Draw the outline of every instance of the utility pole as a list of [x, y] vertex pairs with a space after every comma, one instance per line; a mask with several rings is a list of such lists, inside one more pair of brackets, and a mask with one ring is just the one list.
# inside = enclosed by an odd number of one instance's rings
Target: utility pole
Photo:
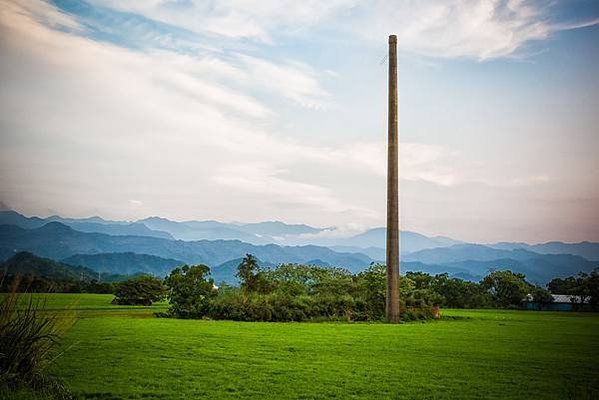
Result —
[[398, 104], [397, 81], [397, 35], [389, 35], [389, 67], [388, 90], [388, 139], [387, 204], [386, 253], [387, 282], [386, 301], [386, 317], [388, 322], [397, 324], [400, 320], [399, 291], [399, 262], [400, 258], [399, 235], [399, 170], [398, 157], [399, 149], [398, 126]]

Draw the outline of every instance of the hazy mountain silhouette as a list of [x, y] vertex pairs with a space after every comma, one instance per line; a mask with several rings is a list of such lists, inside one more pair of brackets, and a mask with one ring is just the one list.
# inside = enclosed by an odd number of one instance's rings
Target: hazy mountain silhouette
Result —
[[131, 275], [141, 272], [161, 276], [169, 274], [171, 270], [186, 263], [173, 259], [168, 259], [156, 256], [145, 254], [139, 254], [131, 252], [125, 253], [77, 254], [66, 258], [61, 261], [67, 264], [87, 267], [96, 271], [116, 274]]
[[[351, 237], [330, 238], [317, 235], [321, 232], [331, 228], [317, 228], [302, 224], [288, 224], [278, 221], [270, 221], [255, 223], [224, 223], [216, 221], [189, 221], [179, 222], [159, 217], [150, 217], [134, 222], [105, 220], [99, 217], [77, 219], [54, 216], [46, 218], [26, 217], [13, 211], [1, 211], [0, 216], [0, 224], [16, 225], [27, 229], [38, 228], [49, 222], [60, 222], [82, 232], [129, 236], [133, 235], [175, 239], [190, 241], [197, 240], [238, 240], [253, 244], [306, 245], [310, 244], [331, 247], [336, 246], [340, 251], [342, 245], [350, 252], [369, 254], [372, 259], [384, 260], [385, 236], [385, 228], [375, 228]], [[429, 248], [448, 246], [462, 242], [441, 236], [431, 237], [404, 230], [401, 234], [402, 252], [407, 253]]]
[[586, 241], [578, 243], [567, 243], [555, 241], [544, 243], [531, 245], [526, 243], [503, 242], [487, 245], [490, 247], [501, 249], [513, 250], [514, 249], [523, 249], [532, 251], [543, 254], [571, 254], [580, 256], [593, 261], [599, 261], [599, 243], [590, 242]]
[[373, 260], [364, 254], [339, 253], [325, 247], [315, 246], [280, 246], [272, 244], [264, 245], [254, 245], [235, 240], [197, 241], [186, 241], [137, 236], [114, 236], [98, 233], [88, 233], [80, 232], [58, 222], [51, 222], [39, 228], [28, 230], [12, 225], [0, 225], [0, 258], [8, 258], [18, 251], [30, 251], [36, 254], [54, 259], [63, 259], [78, 254], [119, 253], [131, 252], [141, 254], [147, 254], [182, 261], [188, 263], [202, 263], [212, 266], [219, 265], [227, 261], [244, 256], [249, 253], [262, 260], [276, 264], [286, 262], [304, 263], [308, 261], [318, 259], [335, 266], [341, 266], [355, 270], [368, 266]]
[[526, 274], [529, 280], [539, 283], [545, 283], [555, 277], [564, 277], [575, 275], [579, 272], [589, 272], [598, 267], [599, 262], [590, 261], [582, 257], [569, 254], [541, 254], [522, 249], [506, 250], [497, 249], [481, 245], [463, 244], [445, 248], [429, 249], [405, 255], [402, 259], [406, 261], [417, 261], [427, 264], [441, 265], [446, 268], [466, 271], [476, 276], [484, 276], [491, 270], [510, 270]]
[[155, 237], [170, 239], [174, 239], [168, 232], [153, 230], [141, 223], [135, 223], [116, 221], [108, 221], [99, 217], [95, 217], [80, 219], [63, 218], [58, 216], [52, 216], [47, 218], [31, 217], [26, 217], [13, 211], [0, 211], [0, 224], [14, 225], [28, 229], [38, 228], [50, 222], [58, 222], [68, 226], [78, 231], [91, 233], [95, 232], [113, 235], [131, 235]]
[[[137, 222], [109, 221], [96, 217], [81, 219], [25, 217], [13, 211], [0, 211], [0, 222], [11, 224], [0, 227], [0, 259], [6, 259], [18, 251], [24, 250], [57, 260], [68, 258], [69, 262], [84, 265], [96, 270], [126, 273], [143, 271], [161, 276], [180, 263], [204, 263], [215, 269], [223, 265], [239, 259], [249, 252], [268, 265], [290, 262], [328, 266], [340, 266], [358, 272], [374, 261], [385, 262], [385, 228], [377, 228], [346, 238], [331, 238], [319, 237], [320, 229], [301, 224], [291, 225], [276, 221], [248, 224], [223, 223], [216, 221], [193, 221], [179, 222], [157, 217], [148, 218]], [[598, 266], [599, 255], [599, 243], [573, 243], [551, 242], [542, 244], [510, 243], [506, 242], [488, 245], [463, 243], [443, 236], [429, 237], [404, 230], [401, 234], [402, 242], [402, 272], [413, 270], [434, 274], [444, 272], [469, 279], [477, 279], [487, 274], [490, 269], [507, 269], [525, 273], [534, 282], [545, 282], [554, 277], [574, 275], [581, 271], [589, 271]], [[287, 242], [294, 238], [300, 241], [312, 240], [325, 243], [328, 247], [310, 244], [290, 246], [270, 243], [281, 238]], [[173, 238], [209, 237], [213, 239], [186, 241]], [[223, 276], [227, 276], [225, 268], [218, 272]], [[249, 238], [243, 242], [239, 237]]]
[[[436, 237], [430, 237], [417, 233], [409, 231], [401, 231], [401, 247], [402, 253], [407, 253], [417, 251], [424, 249], [451, 246], [462, 242], [445, 237], [440, 236]], [[370, 247], [384, 249], [386, 245], [386, 228], [382, 227], [371, 229], [363, 233], [347, 238], [330, 239], [331, 245], [342, 246], [353, 246], [362, 248], [366, 248]]]

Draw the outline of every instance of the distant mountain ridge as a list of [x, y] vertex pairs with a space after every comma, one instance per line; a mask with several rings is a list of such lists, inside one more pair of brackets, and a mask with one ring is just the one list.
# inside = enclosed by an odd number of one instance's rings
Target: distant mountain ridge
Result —
[[83, 266], [74, 266], [46, 258], [39, 257], [29, 252], [19, 252], [0, 264], [0, 271], [10, 276], [11, 275], [44, 277], [54, 280], [64, 280], [77, 281], [84, 280], [88, 281], [100, 279], [105, 282], [121, 281], [127, 279], [125, 275], [111, 274], [98, 275], [97, 271]]
[[510, 270], [525, 273], [530, 280], [536, 283], [545, 283], [555, 277], [565, 277], [575, 275], [581, 272], [589, 272], [599, 267], [599, 262], [591, 261], [579, 256], [570, 254], [542, 254], [519, 248], [508, 250], [498, 249], [482, 245], [462, 244], [448, 247], [422, 250], [402, 256], [403, 261], [418, 261], [426, 264], [441, 265], [446, 268], [467, 271], [475, 276], [484, 276], [492, 270]]
[[304, 263], [308, 261], [318, 259], [330, 265], [341, 266], [357, 271], [369, 265], [373, 260], [365, 255], [357, 253], [339, 253], [325, 247], [313, 246], [281, 246], [273, 244], [255, 245], [235, 240], [193, 241], [170, 240], [152, 237], [134, 236], [114, 236], [98, 233], [88, 233], [80, 232], [58, 222], [51, 222], [39, 228], [27, 230], [13, 225], [0, 225], [0, 258], [8, 258], [17, 251], [30, 251], [36, 254], [58, 260], [80, 254], [117, 253], [131, 253], [146, 254], [191, 263], [202, 263], [212, 266], [219, 265], [232, 259], [242, 257], [250, 253], [263, 260], [277, 264], [287, 262]]
[[51, 222], [57, 222], [69, 226], [74, 229], [82, 232], [93, 233], [103, 233], [111, 235], [132, 236], [142, 236], [155, 237], [169, 239], [175, 239], [168, 232], [152, 230], [142, 223], [132, 222], [110, 221], [105, 220], [99, 217], [94, 217], [82, 219], [76, 219], [64, 218], [57, 216], [52, 216], [47, 218], [31, 217], [26, 217], [13, 211], [0, 211], [0, 224], [15, 225], [27, 229], [32, 229], [39, 228]]
[[419, 261], [433, 264], [440, 263], [455, 262], [469, 260], [488, 261], [501, 258], [508, 258], [518, 260], [523, 260], [537, 257], [541, 254], [522, 249], [507, 250], [503, 250], [477, 244], [460, 244], [447, 247], [439, 248], [426, 249], [404, 255], [402, 258], [408, 261]]
[[313, 234], [324, 230], [303, 224], [288, 224], [278, 221], [269, 221], [254, 223], [224, 223], [216, 221], [188, 221], [178, 222], [159, 217], [151, 217], [132, 222], [128, 221], [116, 221], [106, 220], [98, 216], [79, 219], [52, 216], [45, 218], [24, 216], [12, 210], [1, 210], [0, 215], [0, 225], [15, 225], [27, 229], [38, 228], [50, 222], [59, 222], [81, 232], [128, 236], [144, 236], [191, 241], [198, 240], [239, 240], [254, 244], [278, 243], [282, 237], [292, 235]]
[[[376, 228], [347, 238], [329, 238], [319, 233], [325, 230], [301, 224], [291, 225], [276, 221], [246, 224], [211, 221], [194, 221], [178, 222], [156, 217], [135, 222], [109, 221], [96, 217], [81, 219], [25, 217], [13, 211], [0, 211], [0, 223], [7, 223], [0, 227], [0, 259], [10, 257], [17, 251], [25, 250], [54, 259], [87, 266], [95, 270], [128, 273], [143, 271], [162, 276], [181, 263], [204, 263], [216, 270], [220, 265], [230, 265], [250, 252], [265, 264], [298, 263], [345, 267], [355, 272], [364, 269], [372, 262], [385, 262], [384, 246], [386, 233], [385, 228]], [[527, 274], [531, 280], [540, 283], [546, 282], [554, 277], [575, 275], [581, 271], [588, 272], [599, 266], [599, 243], [584, 242], [578, 243], [549, 242], [542, 244], [511, 243], [507, 242], [485, 245], [466, 243], [442, 236], [429, 237], [404, 230], [401, 234], [402, 244], [402, 273], [413, 269], [434, 274], [445, 272], [449, 274], [475, 280], [485, 275], [492, 269], [509, 269]], [[285, 243], [294, 238], [301, 242], [313, 240], [328, 246], [310, 244], [286, 245], [271, 242], [275, 235]], [[175, 239], [175, 237], [212, 236], [220, 239], [187, 240]], [[222, 239], [221, 237], [249, 237], [252, 241], [267, 242], [259, 244], [237, 239]]]
[[132, 275], [140, 272], [160, 276], [165, 276], [169, 274], [171, 270], [186, 263], [173, 259], [169, 259], [146, 254], [139, 254], [131, 252], [123, 253], [109, 253], [87, 254], [75, 254], [60, 261], [70, 265], [87, 267], [99, 272], [126, 275]]
[[599, 261], [599, 243], [585, 241], [577, 243], [567, 243], [556, 241], [534, 244], [507, 242], [502, 242], [488, 245], [489, 247], [512, 250], [517, 249], [523, 249], [545, 254], [571, 254], [580, 256], [592, 261]]
[[[462, 243], [464, 242], [441, 236], [430, 237], [417, 233], [409, 231], [401, 231], [401, 249], [402, 253], [407, 253], [430, 248], [444, 247]], [[381, 227], [371, 229], [357, 235], [347, 238], [328, 239], [328, 243], [333, 246], [349, 246], [384, 249], [386, 245], [386, 228]]]
[[159, 217], [150, 217], [139, 221], [151, 229], [163, 231], [167, 232], [176, 239], [189, 241], [202, 240], [239, 240], [252, 243], [265, 242], [260, 237], [240, 230], [231, 224], [227, 224], [214, 221], [198, 221], [178, 222]]
[[[178, 222], [159, 217], [151, 217], [136, 221], [110, 221], [97, 216], [79, 219], [54, 216], [44, 218], [24, 216], [12, 210], [0, 210], [0, 225], [14, 225], [28, 229], [38, 228], [50, 222], [59, 222], [81, 232], [128, 236], [143, 236], [183, 240], [238, 240], [253, 244], [308, 245], [326, 246], [344, 252], [369, 254], [370, 258], [381, 261], [384, 259], [386, 231], [384, 227], [374, 228], [349, 237], [329, 237], [334, 228], [317, 228], [302, 224], [288, 224], [278, 221], [269, 221], [254, 223], [225, 223], [211, 220]], [[569, 243], [555, 241], [546, 243], [532, 244], [513, 242], [504, 242], [485, 244], [483, 246], [504, 250], [522, 249], [544, 254], [568, 254], [577, 255], [593, 261], [599, 261], [599, 243], [591, 242]], [[401, 247], [402, 255], [428, 249], [439, 248], [468, 243], [443, 236], [435, 236], [431, 237], [408, 231], [401, 231]]]
[[[361, 253], [364, 249], [379, 257], [370, 257], [379, 260], [383, 259], [385, 243], [385, 228], [374, 228], [362, 233], [348, 237], [329, 237], [320, 234], [335, 228], [317, 228], [302, 224], [288, 224], [278, 221], [269, 221], [254, 223], [224, 223], [216, 221], [187, 221], [179, 222], [160, 217], [151, 217], [133, 222], [127, 221], [111, 221], [96, 217], [77, 219], [54, 216], [46, 218], [26, 217], [14, 211], [0, 211], [0, 224], [15, 225], [28, 229], [38, 228], [50, 222], [59, 222], [81, 232], [128, 236], [144, 236], [191, 241], [202, 240], [238, 240], [252, 244], [305, 245], [314, 245], [330, 247], [344, 247], [353, 248], [351, 252]], [[430, 238], [414, 232], [401, 231], [402, 252], [406, 253], [428, 248], [443, 247], [463, 242], [440, 236]]]

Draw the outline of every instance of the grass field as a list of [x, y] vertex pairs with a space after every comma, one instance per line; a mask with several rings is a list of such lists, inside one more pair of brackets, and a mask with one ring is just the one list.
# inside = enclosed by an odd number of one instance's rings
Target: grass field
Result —
[[167, 308], [164, 303], [149, 308], [112, 306], [110, 295], [75, 295], [51, 294], [47, 306], [55, 309], [74, 304], [79, 311], [80, 319], [67, 337], [68, 349], [57, 362], [56, 371], [80, 397], [100, 399], [183, 398], [235, 399], [240, 398], [303, 399], [335, 399], [461, 398], [530, 399], [599, 398], [599, 314], [477, 310], [443, 310], [446, 320], [401, 325], [329, 323], [246, 323], [153, 318], [152, 313]]

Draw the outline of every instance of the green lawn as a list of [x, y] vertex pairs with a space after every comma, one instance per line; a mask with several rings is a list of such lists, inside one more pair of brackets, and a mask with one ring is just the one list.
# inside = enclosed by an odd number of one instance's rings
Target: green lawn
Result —
[[380, 399], [415, 398], [576, 399], [599, 398], [599, 314], [474, 310], [443, 310], [445, 320], [427, 323], [413, 323], [400, 325], [328, 323], [247, 323], [165, 319], [152, 317], [152, 312], [165, 309], [164, 303], [150, 308], [112, 306], [110, 295], [68, 295], [56, 294], [49, 297], [48, 306], [56, 309], [76, 302], [81, 318], [68, 335], [68, 349], [58, 361], [56, 369], [77, 395], [83, 398], [109, 399], [132, 398], [205, 398], [340, 399], [363, 398]]

